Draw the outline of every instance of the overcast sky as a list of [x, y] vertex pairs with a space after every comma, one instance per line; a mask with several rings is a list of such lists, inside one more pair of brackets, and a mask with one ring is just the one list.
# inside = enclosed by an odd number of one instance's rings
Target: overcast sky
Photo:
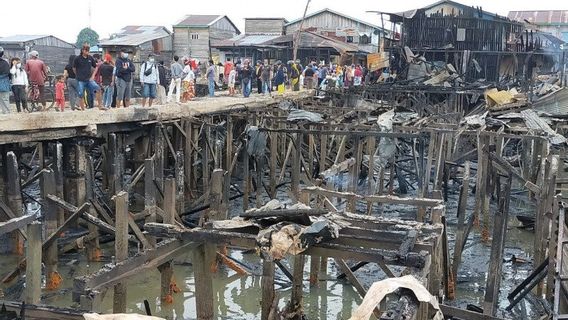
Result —
[[[283, 17], [291, 20], [302, 16], [306, 1], [302, 0], [273, 1], [267, 0], [216, 0], [212, 1], [192, 0], [181, 1], [177, 0], [144, 1], [88, 0], [58, 0], [54, 1], [38, 0], [26, 0], [21, 3], [12, 1], [13, 9], [8, 9], [11, 5], [5, 5], [0, 22], [0, 37], [18, 34], [50, 34], [72, 43], [76, 42], [76, 36], [81, 29], [90, 25], [103, 39], [127, 25], [162, 25], [170, 28], [186, 14], [214, 14], [227, 15], [240, 30], [244, 32], [244, 17]], [[377, 15], [365, 13], [367, 11], [397, 12], [421, 7], [436, 2], [423, 0], [388, 1], [374, 0], [312, 0], [307, 13], [327, 8], [379, 25], [380, 21]], [[496, 0], [460, 0], [463, 4], [480, 6], [486, 11], [507, 15], [509, 10], [533, 10], [568, 9], [568, 4], [557, 0], [518, 0], [514, 1]], [[89, 20], [89, 7], [91, 3], [91, 18]]]

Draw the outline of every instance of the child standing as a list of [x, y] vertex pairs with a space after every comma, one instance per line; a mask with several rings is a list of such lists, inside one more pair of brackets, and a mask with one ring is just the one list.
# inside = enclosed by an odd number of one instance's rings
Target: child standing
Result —
[[231, 68], [230, 72], [229, 73], [227, 84], [228, 84], [229, 91], [229, 95], [231, 96], [235, 95], [235, 88], [236, 76], [236, 72], [235, 68]]
[[64, 77], [63, 75], [59, 75], [55, 77], [57, 82], [55, 88], [55, 90], [56, 106], [60, 108], [60, 111], [63, 112], [65, 108], [65, 94], [64, 96], [65, 84]]

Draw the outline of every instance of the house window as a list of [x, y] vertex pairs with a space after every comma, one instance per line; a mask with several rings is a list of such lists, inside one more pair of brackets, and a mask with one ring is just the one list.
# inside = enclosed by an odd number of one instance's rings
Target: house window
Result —
[[364, 34], [360, 37], [360, 39], [359, 43], [362, 44], [369, 44], [371, 43], [371, 39], [368, 35]]
[[352, 36], [347, 36], [346, 38], [346, 42], [349, 43], [353, 43], [354, 41], [354, 37]]
[[194, 40], [198, 40], [199, 38], [199, 34], [195, 33], [191, 34], [191, 39]]

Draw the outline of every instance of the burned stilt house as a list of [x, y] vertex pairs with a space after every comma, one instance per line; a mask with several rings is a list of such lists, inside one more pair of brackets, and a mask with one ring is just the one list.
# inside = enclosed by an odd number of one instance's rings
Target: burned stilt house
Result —
[[499, 81], [507, 78], [528, 80], [533, 74], [533, 69], [552, 71], [563, 63], [561, 51], [557, 48], [547, 46], [552, 35], [545, 35], [526, 29], [523, 23], [495, 14], [483, 11], [481, 7], [472, 7], [448, 0], [444, 0], [422, 8], [398, 13], [390, 14], [390, 21], [400, 26], [401, 34], [400, 41], [397, 47], [408, 48], [428, 61], [450, 63], [467, 80], [484, 79], [490, 81]]

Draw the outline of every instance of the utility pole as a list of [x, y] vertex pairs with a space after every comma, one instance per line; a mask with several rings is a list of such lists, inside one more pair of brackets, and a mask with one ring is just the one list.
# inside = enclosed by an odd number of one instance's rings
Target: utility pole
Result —
[[300, 40], [301, 40], [301, 34], [304, 22], [309, 5], [311, 1], [312, 0], [307, 0], [307, 1], [302, 19], [298, 30], [294, 37], [293, 46], [293, 58], [294, 62], [296, 61], [297, 57], [297, 52]]

